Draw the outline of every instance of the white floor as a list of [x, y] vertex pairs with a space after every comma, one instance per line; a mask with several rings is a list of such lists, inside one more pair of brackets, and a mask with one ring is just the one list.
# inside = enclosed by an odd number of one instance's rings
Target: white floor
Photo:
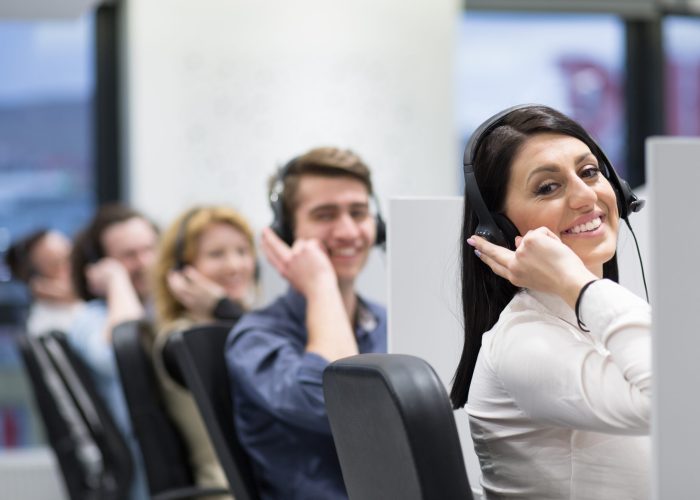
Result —
[[48, 447], [37, 447], [20, 450], [0, 450], [0, 482], [2, 489], [0, 496], [4, 499], [43, 500], [47, 499], [58, 500], [67, 500], [58, 465], [53, 454]]

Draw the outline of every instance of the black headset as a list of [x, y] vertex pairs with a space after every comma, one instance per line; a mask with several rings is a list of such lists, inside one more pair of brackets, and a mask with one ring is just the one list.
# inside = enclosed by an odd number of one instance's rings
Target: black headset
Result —
[[[175, 240], [174, 249], [174, 261], [173, 270], [181, 272], [188, 263], [185, 260], [185, 248], [188, 225], [193, 216], [203, 209], [203, 207], [194, 207], [183, 217], [178, 229]], [[258, 260], [256, 258], [255, 261], [254, 280], [259, 282], [260, 274], [260, 268]]]
[[[283, 195], [284, 189], [284, 181], [299, 159], [299, 157], [295, 157], [282, 167], [278, 168], [275, 181], [270, 192], [269, 200], [270, 206], [273, 212], [273, 220], [269, 227], [285, 242], [291, 246], [294, 240], [293, 232], [290, 224], [285, 214]], [[374, 206], [375, 216], [376, 235], [374, 244], [383, 248], [386, 241], [386, 224], [382, 216], [379, 203], [374, 192], [370, 192], [370, 197], [371, 201]]]
[[195, 207], [190, 210], [183, 218], [178, 228], [175, 240], [174, 249], [174, 262], [173, 269], [177, 271], [182, 271], [187, 264], [184, 257], [185, 249], [186, 234], [189, 223], [193, 216], [200, 211], [201, 207]]
[[[519, 235], [517, 228], [504, 214], [489, 211], [484, 201], [475, 177], [473, 165], [479, 149], [484, 139], [504, 122], [505, 118], [513, 112], [530, 108], [542, 107], [536, 104], [524, 104], [513, 106], [495, 114], [480, 125], [471, 136], [464, 151], [463, 168], [465, 183], [465, 193], [475, 212], [478, 220], [478, 224], [475, 233], [495, 244], [513, 249], [515, 237]], [[628, 217], [631, 213], [640, 211], [645, 204], [645, 200], [639, 199], [634, 193], [627, 182], [619, 176], [602, 150], [594, 140], [586, 132], [586, 138], [594, 148], [592, 152], [602, 164], [601, 170], [606, 179], [610, 182], [616, 194], [619, 216], [629, 224]]]

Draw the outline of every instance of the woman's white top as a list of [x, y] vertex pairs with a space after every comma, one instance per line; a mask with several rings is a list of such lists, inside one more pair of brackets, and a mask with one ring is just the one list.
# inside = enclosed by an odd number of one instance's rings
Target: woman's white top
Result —
[[482, 470], [481, 483], [487, 499], [536, 499], [607, 500], [646, 499], [650, 497], [650, 437], [651, 363], [650, 308], [646, 302], [612, 281], [602, 279], [592, 284], [583, 294], [579, 314], [590, 333], [578, 328], [574, 311], [558, 296], [527, 290], [517, 293], [492, 329], [484, 334], [469, 393], [467, 407], [472, 437]]

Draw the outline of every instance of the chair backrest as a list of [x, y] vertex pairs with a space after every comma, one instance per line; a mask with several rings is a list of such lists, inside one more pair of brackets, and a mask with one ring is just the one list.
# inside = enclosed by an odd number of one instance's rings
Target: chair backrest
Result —
[[152, 338], [153, 334], [151, 323], [143, 320], [122, 322], [115, 326], [112, 332], [112, 340], [121, 381], [131, 421], [144, 461], [149, 489], [152, 496], [168, 494], [171, 498], [176, 492], [192, 494], [196, 493], [187, 447], [182, 437], [165, 408], [151, 358], [144, 348], [144, 339]]
[[231, 491], [236, 500], [259, 500], [249, 459], [238, 439], [234, 423], [231, 388], [228, 377], [224, 354], [225, 341], [231, 328], [230, 324], [211, 324], [195, 327], [172, 335], [165, 347], [165, 357], [170, 356], [169, 351], [173, 353], [179, 367], [183, 379], [193, 395], [220, 463], [227, 477]]
[[57, 332], [52, 333], [40, 339], [24, 336], [18, 338], [18, 345], [25, 364], [50, 445], [56, 454], [69, 495], [73, 499], [122, 499], [127, 497], [133, 471], [133, 465], [127, 445], [104, 404], [97, 394], [87, 369], [70, 348], [63, 335]]
[[394, 354], [363, 354], [335, 361], [325, 369], [323, 379], [325, 403], [345, 482], [350, 499], [375, 500], [399, 498], [403, 500], [463, 500], [472, 498], [452, 408], [441, 381], [427, 362], [414, 356]]
[[[96, 447], [79, 412], [62, 380], [51, 363], [38, 340], [27, 335], [17, 336], [17, 344], [24, 363], [49, 444], [56, 456], [68, 494], [72, 500], [83, 499], [94, 483], [94, 477], [90, 471], [101, 468], [101, 454], [78, 452], [79, 448], [87, 449]], [[94, 456], [97, 467], [93, 468], [79, 458], [81, 455]]]

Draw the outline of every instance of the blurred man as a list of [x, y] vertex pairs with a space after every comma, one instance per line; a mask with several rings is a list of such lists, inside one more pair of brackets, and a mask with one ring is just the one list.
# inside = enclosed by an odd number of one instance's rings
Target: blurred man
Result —
[[76, 238], [72, 258], [72, 271], [74, 285], [78, 293], [87, 303], [85, 308], [77, 317], [69, 333], [69, 341], [91, 370], [97, 389], [107, 404], [118, 426], [131, 446], [135, 465], [134, 481], [132, 487], [132, 500], [148, 498], [148, 494], [142, 462], [133, 433], [112, 346], [111, 335], [113, 327], [124, 321], [139, 319], [150, 316], [150, 270], [155, 261], [158, 237], [156, 227], [144, 216], [131, 208], [118, 204], [104, 205]]

